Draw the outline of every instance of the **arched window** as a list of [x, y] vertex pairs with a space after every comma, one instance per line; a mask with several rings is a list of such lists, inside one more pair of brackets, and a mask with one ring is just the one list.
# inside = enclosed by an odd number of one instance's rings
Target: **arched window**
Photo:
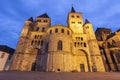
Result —
[[58, 31], [58, 29], [55, 29], [55, 33], [59, 32]]
[[38, 45], [40, 45], [40, 41], [38, 41]]
[[80, 18], [80, 16], [77, 16], [77, 18]]
[[74, 46], [76, 47], [76, 42], [74, 42]]
[[84, 47], [86, 47], [86, 43], [84, 43]]
[[64, 29], [62, 29], [61, 32], [64, 33]]
[[37, 45], [37, 41], [35, 41], [35, 45]]
[[45, 32], [45, 28], [43, 26], [42, 31], [43, 32]]
[[67, 31], [68, 36], [69, 35], [69, 31]]
[[52, 34], [52, 30], [50, 30], [50, 34]]
[[32, 41], [31, 44], [32, 46], [34, 43], [34, 41]]
[[81, 37], [82, 42], [83, 41], [83, 37]]
[[41, 34], [39, 39], [43, 38], [42, 37], [42, 36]]
[[34, 37], [36, 40], [36, 35]]
[[37, 35], [37, 40], [39, 37], [39, 35]]
[[62, 41], [60, 39], [58, 42], [58, 50], [62, 50]]

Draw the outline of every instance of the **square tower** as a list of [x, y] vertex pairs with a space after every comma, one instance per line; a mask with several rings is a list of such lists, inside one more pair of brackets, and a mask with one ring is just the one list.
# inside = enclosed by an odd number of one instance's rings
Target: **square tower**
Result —
[[83, 33], [83, 27], [84, 21], [83, 23], [82, 13], [79, 13], [75, 11], [73, 7], [72, 6], [71, 12], [69, 12], [68, 16], [68, 20], [67, 20], [69, 28], [74, 32], [72, 33]]

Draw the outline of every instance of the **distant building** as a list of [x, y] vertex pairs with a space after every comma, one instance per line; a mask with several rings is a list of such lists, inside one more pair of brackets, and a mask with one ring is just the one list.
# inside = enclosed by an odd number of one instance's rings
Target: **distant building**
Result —
[[97, 71], [100, 72], [104, 72], [105, 70], [102, 58], [95, 35], [92, 25], [92, 23], [90, 23], [86, 18], [86, 21], [84, 22], [82, 17], [82, 13], [78, 12], [75, 11], [73, 7], [72, 6], [71, 12], [68, 13], [67, 22], [68, 25], [67, 26], [59, 25], [51, 26], [51, 20], [49, 16], [46, 13], [39, 16], [34, 20], [31, 18], [26, 21], [20, 36], [18, 44], [12, 61], [11, 70], [29, 71], [34, 70], [41, 71], [45, 71], [64, 72], [69, 72], [73, 71], [84, 72], [93, 72]]
[[96, 33], [96, 37], [98, 41], [99, 46], [101, 53], [101, 54], [103, 57], [104, 64], [106, 69], [106, 71], [120, 71], [120, 29], [113, 33], [112, 33], [111, 29], [105, 28], [98, 28], [95, 33]]
[[7, 70], [9, 69], [10, 64], [10, 60], [14, 52], [14, 49], [13, 49], [9, 47], [4, 45], [0, 45], [0, 71]]

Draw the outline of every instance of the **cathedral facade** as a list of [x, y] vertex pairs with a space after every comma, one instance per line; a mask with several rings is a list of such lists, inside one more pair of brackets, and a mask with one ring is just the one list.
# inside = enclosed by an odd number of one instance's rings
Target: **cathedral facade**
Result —
[[98, 28], [95, 33], [96, 34], [96, 38], [97, 38], [100, 50], [104, 63], [106, 71], [120, 71], [120, 29], [116, 30], [118, 31], [112, 32], [112, 30], [108, 28]]
[[95, 71], [101, 72], [105, 72], [105, 67], [103, 61], [102, 56], [99, 49], [97, 40], [91, 23], [86, 19], [84, 23], [82, 16], [82, 13], [78, 12], [75, 11], [73, 7], [72, 6], [71, 12], [68, 13], [67, 22], [67, 26], [59, 25], [51, 26], [51, 20], [47, 14], [46, 13], [39, 16], [34, 20], [31, 18], [26, 21], [20, 36], [16, 50], [11, 63], [11, 70], [30, 71], [32, 70], [41, 71], [63, 72], [75, 72], [73, 71], [82, 72], [97, 72]]

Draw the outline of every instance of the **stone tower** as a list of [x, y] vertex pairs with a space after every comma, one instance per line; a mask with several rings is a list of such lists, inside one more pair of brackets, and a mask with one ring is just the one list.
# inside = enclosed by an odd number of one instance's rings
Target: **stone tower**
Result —
[[67, 23], [68, 21], [68, 26], [73, 32], [74, 33], [83, 33], [83, 27], [82, 27], [84, 23], [83, 22], [82, 13], [80, 13], [76, 12], [74, 8], [72, 6], [71, 12], [68, 13], [68, 18]]
[[[97, 41], [95, 35], [93, 28], [91, 23], [86, 19], [85, 23], [83, 27], [84, 27], [84, 33], [87, 34], [88, 34], [88, 44], [90, 49], [89, 49], [91, 57], [91, 60], [94, 68], [95, 65], [98, 69], [102, 69], [104, 67], [102, 59], [102, 54], [101, 56], [100, 52]], [[103, 67], [99, 67], [102, 65], [103, 65]]]

